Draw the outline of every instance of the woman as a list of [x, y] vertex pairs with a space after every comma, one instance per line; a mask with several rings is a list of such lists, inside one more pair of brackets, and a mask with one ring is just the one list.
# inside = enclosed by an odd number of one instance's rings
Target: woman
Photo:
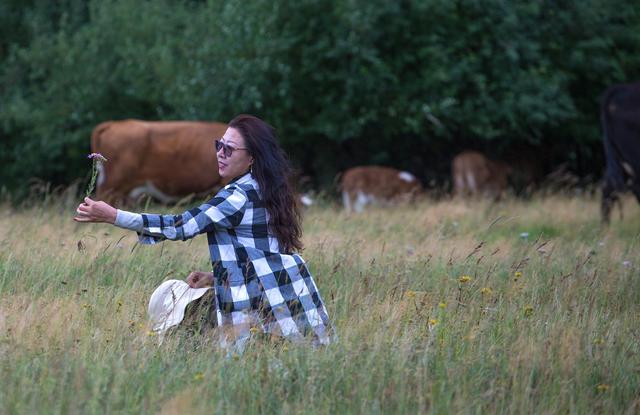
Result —
[[79, 222], [105, 222], [138, 232], [140, 243], [153, 244], [165, 240], [187, 240], [201, 233], [207, 234], [213, 272], [194, 271], [189, 274], [187, 281], [193, 289], [213, 285], [216, 301], [211, 305], [215, 308], [217, 324], [221, 329], [221, 346], [233, 345], [241, 351], [251, 332], [259, 331], [298, 341], [307, 336], [316, 344], [329, 344], [329, 321], [326, 309], [303, 259], [294, 252], [302, 249], [300, 215], [289, 179], [291, 170], [285, 154], [278, 144], [274, 129], [259, 118], [248, 115], [239, 115], [231, 121], [223, 137], [215, 141], [219, 173], [226, 186], [212, 199], [198, 207], [177, 215], [139, 214], [118, 210], [104, 202], [87, 199], [78, 208], [75, 220]]

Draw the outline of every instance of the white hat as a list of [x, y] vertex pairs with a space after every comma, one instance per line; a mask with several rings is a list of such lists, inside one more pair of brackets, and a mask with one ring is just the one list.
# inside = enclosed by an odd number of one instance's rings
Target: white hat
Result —
[[157, 332], [161, 334], [171, 327], [179, 324], [184, 317], [186, 306], [191, 302], [203, 296], [206, 291], [213, 287], [197, 288], [191, 288], [185, 281], [179, 280], [167, 280], [160, 285], [152, 294], [149, 303], [148, 312], [153, 331]]

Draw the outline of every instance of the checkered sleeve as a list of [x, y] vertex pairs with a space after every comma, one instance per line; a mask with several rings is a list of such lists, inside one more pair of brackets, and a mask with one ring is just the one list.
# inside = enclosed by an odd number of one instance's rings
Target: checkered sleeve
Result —
[[238, 226], [242, 220], [248, 199], [245, 191], [234, 185], [229, 185], [224, 188], [212, 199], [198, 207], [177, 215], [142, 214], [143, 228], [138, 234], [140, 244], [154, 244], [166, 240], [187, 240], [199, 234], [213, 231], [217, 228], [229, 229]]

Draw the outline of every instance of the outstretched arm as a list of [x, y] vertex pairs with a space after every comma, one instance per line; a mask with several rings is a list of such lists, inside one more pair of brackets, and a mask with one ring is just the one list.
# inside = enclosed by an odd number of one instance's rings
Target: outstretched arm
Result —
[[139, 235], [139, 242], [145, 244], [152, 244], [167, 240], [187, 240], [199, 234], [213, 231], [217, 229], [228, 229], [239, 225], [243, 217], [247, 200], [245, 192], [232, 184], [223, 189], [212, 199], [196, 208], [191, 209], [178, 215], [163, 215], [143, 213], [138, 215], [134, 218], [127, 212], [118, 211], [116, 225], [127, 222], [133, 222], [140, 227], [135, 229]]
[[120, 227], [136, 231], [139, 236], [139, 242], [145, 244], [154, 244], [167, 239], [172, 240], [187, 240], [199, 234], [212, 231], [216, 228], [231, 228], [237, 226], [242, 220], [247, 200], [246, 193], [234, 186], [228, 186], [220, 191], [214, 198], [198, 207], [185, 212], [179, 215], [140, 214], [117, 210], [106, 203], [88, 198], [77, 209], [77, 214], [74, 220], [81, 222], [100, 222], [114, 224]]

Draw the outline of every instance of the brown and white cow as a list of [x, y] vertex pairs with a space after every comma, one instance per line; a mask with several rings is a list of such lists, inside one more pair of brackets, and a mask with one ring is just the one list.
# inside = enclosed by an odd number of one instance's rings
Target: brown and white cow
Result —
[[452, 178], [454, 186], [454, 195], [459, 196], [480, 196], [491, 197], [498, 200], [506, 190], [508, 183], [508, 178], [512, 170], [510, 166], [503, 162], [490, 160], [481, 153], [476, 151], [464, 151], [456, 156], [452, 162]]
[[409, 202], [418, 194], [422, 192], [422, 187], [419, 181], [410, 173], [387, 167], [373, 166], [360, 166], [351, 168], [344, 172], [341, 178], [340, 188], [342, 195], [344, 207], [348, 211], [362, 212], [366, 204], [374, 204], [385, 205], [397, 202]]
[[135, 120], [124, 121], [110, 121], [99, 124], [93, 131], [91, 145], [93, 152], [102, 154], [107, 160], [99, 173], [97, 185], [97, 198], [111, 202], [121, 203], [138, 197], [143, 194], [149, 195], [165, 203], [178, 200], [186, 195], [210, 192], [220, 185], [214, 140], [225, 133], [227, 124], [213, 122], [167, 121], [154, 122]]

